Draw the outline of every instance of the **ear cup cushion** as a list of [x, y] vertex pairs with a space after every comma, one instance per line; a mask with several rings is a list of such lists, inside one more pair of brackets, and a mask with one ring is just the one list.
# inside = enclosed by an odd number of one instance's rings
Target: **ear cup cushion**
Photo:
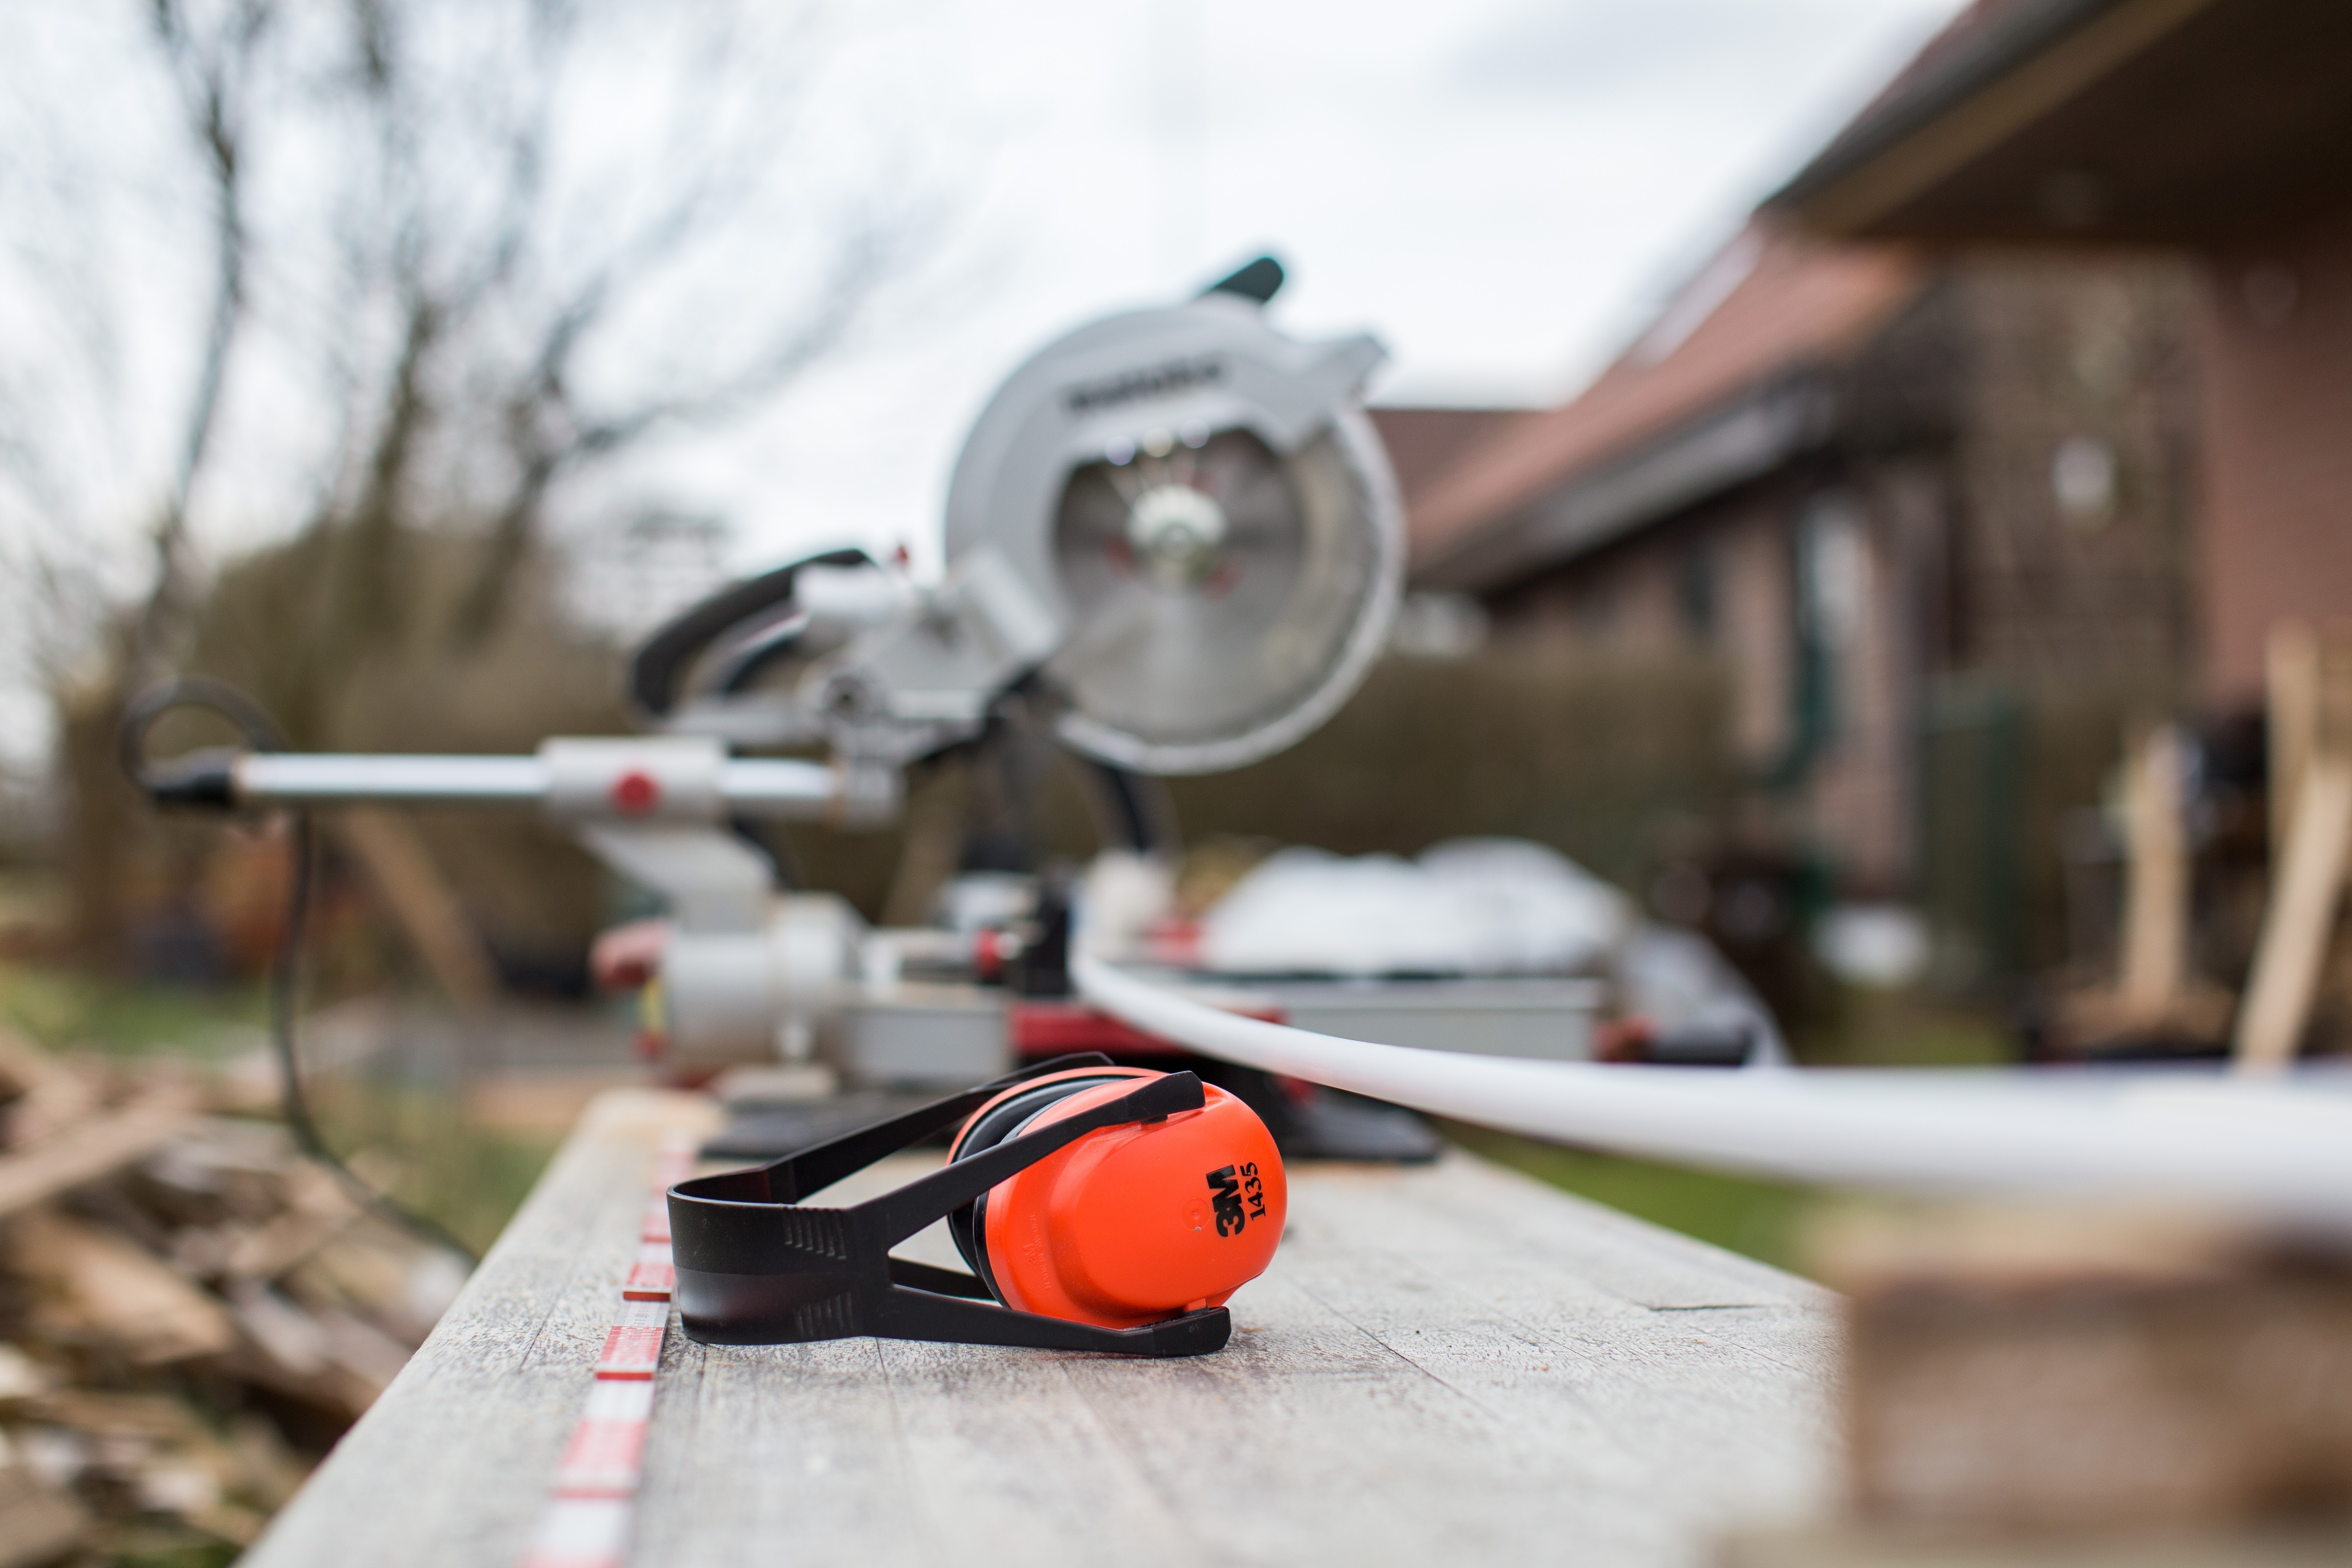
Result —
[[[1147, 1068], [1078, 1068], [1033, 1084], [1018, 1086], [980, 1109], [963, 1126], [950, 1148], [950, 1163], [993, 1148], [1020, 1133], [1040, 1112], [1071, 1095], [1102, 1083], [1160, 1076]], [[984, 1234], [986, 1194], [951, 1212], [946, 1219], [951, 1239], [969, 1268], [996, 1299], [1002, 1301], [981, 1237]]]

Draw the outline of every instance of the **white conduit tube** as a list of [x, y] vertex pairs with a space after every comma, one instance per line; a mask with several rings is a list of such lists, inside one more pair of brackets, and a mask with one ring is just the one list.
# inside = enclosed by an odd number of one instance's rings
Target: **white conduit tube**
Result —
[[1528, 1060], [1416, 1049], [1344, 1039], [1240, 1016], [1185, 997], [1074, 950], [1070, 973], [1083, 998], [1129, 1025], [1214, 1058], [1498, 1129], [1642, 1157], [1808, 1183], [1957, 1194], [2041, 1195], [2174, 1202], [2352, 1232], [2352, 1083], [2333, 1075], [2283, 1083], [2249, 1082], [2180, 1071], [2108, 1075], [1883, 1069], [1710, 1069]]

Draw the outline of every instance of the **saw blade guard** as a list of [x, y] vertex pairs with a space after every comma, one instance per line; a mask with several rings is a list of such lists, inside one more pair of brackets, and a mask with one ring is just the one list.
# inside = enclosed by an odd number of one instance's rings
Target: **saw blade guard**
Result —
[[944, 534], [950, 565], [984, 551], [998, 554], [1061, 623], [1062, 639], [1036, 677], [1064, 742], [1107, 763], [1164, 775], [1235, 768], [1282, 750], [1323, 723], [1354, 690], [1385, 643], [1400, 594], [1405, 556], [1402, 510], [1384, 450], [1358, 403], [1363, 383], [1385, 354], [1370, 336], [1307, 343], [1277, 333], [1252, 302], [1214, 292], [1192, 302], [1098, 320], [1045, 347], [1005, 381], [976, 423], [951, 479]]

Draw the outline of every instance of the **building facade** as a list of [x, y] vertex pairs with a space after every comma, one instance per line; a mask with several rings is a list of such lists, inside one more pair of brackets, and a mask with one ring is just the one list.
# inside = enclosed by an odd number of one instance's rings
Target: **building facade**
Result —
[[1826, 244], [1763, 217], [1696, 276], [1624, 355], [1573, 402], [1495, 427], [1412, 495], [1414, 583], [1479, 598], [1497, 636], [1578, 650], [1711, 654], [1729, 682], [1734, 744], [1757, 793], [1774, 801], [1850, 893], [1912, 893], [1927, 851], [1931, 733], [1986, 682], [2027, 700], [2061, 691], [2162, 703], [2188, 679], [2195, 637], [2191, 604], [2196, 388], [2182, 268], [2011, 254], [1936, 261], [1899, 247]]
[[2201, 268], [2195, 310], [2202, 364], [2204, 480], [2196, 588], [2200, 697], [2216, 707], [2246, 708], [2261, 700], [2266, 639], [2281, 622], [2352, 617], [2352, 7], [2293, 0], [2184, 4], [2176, 0], [1979, 0], [1769, 204], [1815, 234], [1850, 241], [1933, 244], [1956, 253], [1998, 245], [2076, 258], [2175, 255]]

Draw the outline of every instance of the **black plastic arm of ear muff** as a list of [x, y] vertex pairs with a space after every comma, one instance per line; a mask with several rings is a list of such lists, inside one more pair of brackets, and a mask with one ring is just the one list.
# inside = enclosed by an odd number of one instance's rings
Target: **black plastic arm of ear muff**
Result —
[[1206, 1099], [1201, 1080], [1190, 1071], [1152, 1078], [1123, 1096], [949, 1164], [925, 1177], [850, 1211], [865, 1217], [887, 1248], [1089, 1132], [1125, 1122], [1158, 1121], [1172, 1114], [1203, 1108]]
[[890, 1279], [893, 1284], [940, 1295], [987, 1301], [989, 1298], [986, 1285], [972, 1274], [894, 1257], [888, 1259]]
[[700, 1179], [697, 1192], [738, 1202], [795, 1204], [860, 1169], [960, 1121], [1002, 1090], [1043, 1076], [1074, 1068], [1110, 1066], [1110, 1059], [1100, 1052], [1083, 1052], [1045, 1060], [760, 1166]]
[[1223, 1348], [1231, 1337], [1230, 1311], [1223, 1306], [1186, 1314], [1136, 1328], [1120, 1330], [1018, 1311], [991, 1303], [901, 1289], [892, 1291], [884, 1306], [886, 1327], [866, 1331], [884, 1337], [1011, 1347], [1080, 1351], [1156, 1358], [1207, 1354]]
[[[1149, 1079], [1124, 1096], [1017, 1137], [852, 1209], [811, 1209], [767, 1194], [771, 1168], [681, 1182], [669, 1194], [677, 1306], [688, 1336], [707, 1343], [786, 1343], [862, 1335], [1157, 1356], [1201, 1354], [1222, 1347], [1230, 1335], [1230, 1318], [1222, 1307], [1120, 1331], [1015, 1310], [976, 1299], [976, 1279], [889, 1257], [890, 1247], [1032, 1164], [1101, 1128], [1158, 1119], [1202, 1107], [1206, 1097], [1199, 1079], [1187, 1071]], [[968, 1100], [974, 1107], [991, 1093], [1059, 1064], [1041, 1068], [938, 1102], [925, 1111]], [[881, 1142], [877, 1127], [809, 1153], [856, 1140], [866, 1148]]]

